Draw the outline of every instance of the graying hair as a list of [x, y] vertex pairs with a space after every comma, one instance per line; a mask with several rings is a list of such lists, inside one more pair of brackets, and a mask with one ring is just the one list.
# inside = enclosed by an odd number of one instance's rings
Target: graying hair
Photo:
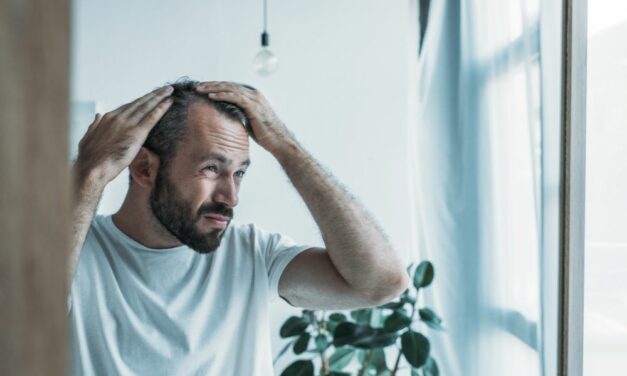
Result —
[[167, 163], [174, 155], [176, 149], [177, 143], [183, 139], [186, 133], [186, 122], [189, 109], [192, 104], [199, 102], [203, 102], [210, 105], [220, 113], [225, 115], [231, 119], [239, 122], [249, 131], [248, 119], [242, 109], [235, 105], [230, 103], [210, 100], [206, 94], [197, 93], [195, 89], [201, 83], [184, 78], [177, 81], [170, 85], [175, 89], [171, 95], [173, 102], [168, 110], [150, 132], [144, 145], [146, 147], [158, 155]]
[[[249, 124], [249, 120], [241, 108], [233, 104], [226, 102], [210, 100], [206, 94], [197, 93], [195, 89], [201, 83], [198, 81], [194, 81], [184, 77], [169, 85], [174, 88], [171, 98], [173, 99], [173, 103], [167, 111], [150, 132], [143, 146], [150, 150], [159, 156], [161, 161], [161, 168], [165, 168], [171, 161], [175, 154], [178, 143], [185, 137], [187, 129], [186, 125], [187, 121], [188, 111], [191, 105], [198, 102], [210, 105], [220, 113], [242, 124], [249, 135], [253, 135]], [[132, 176], [130, 176], [130, 182], [132, 182]]]

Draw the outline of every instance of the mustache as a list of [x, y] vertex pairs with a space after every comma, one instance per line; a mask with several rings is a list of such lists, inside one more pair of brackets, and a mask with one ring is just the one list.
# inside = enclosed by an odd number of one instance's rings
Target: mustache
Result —
[[216, 214], [224, 216], [232, 220], [233, 214], [233, 209], [223, 204], [217, 203], [206, 204], [201, 206], [198, 212], [199, 217], [204, 215], [211, 214]]

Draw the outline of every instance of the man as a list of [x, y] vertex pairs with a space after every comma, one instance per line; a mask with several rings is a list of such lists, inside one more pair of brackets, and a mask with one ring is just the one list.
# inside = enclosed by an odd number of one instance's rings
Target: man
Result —
[[[273, 375], [267, 308], [268, 301], [279, 296], [293, 306], [314, 309], [351, 309], [384, 304], [406, 289], [409, 280], [402, 263], [371, 216], [299, 145], [258, 90], [237, 83], [184, 81], [158, 89], [101, 117], [98, 113], [80, 143], [74, 171], [76, 193], [74, 211], [72, 255], [68, 275], [71, 285], [68, 299], [71, 335], [72, 374], [91, 375]], [[267, 232], [255, 226], [231, 222], [245, 172], [249, 166], [249, 135], [278, 160], [311, 212], [321, 232], [326, 248], [300, 246], [284, 235]], [[104, 187], [128, 166], [132, 181], [121, 209], [112, 216], [93, 216]]]

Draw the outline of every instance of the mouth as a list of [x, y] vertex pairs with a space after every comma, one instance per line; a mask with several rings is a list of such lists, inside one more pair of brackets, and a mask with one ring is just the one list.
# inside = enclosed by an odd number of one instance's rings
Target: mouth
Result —
[[220, 215], [214, 214], [210, 214], [208, 215], [204, 215], [203, 218], [209, 222], [212, 226], [212, 227], [221, 228], [225, 228], [228, 223], [229, 219], [230, 218]]

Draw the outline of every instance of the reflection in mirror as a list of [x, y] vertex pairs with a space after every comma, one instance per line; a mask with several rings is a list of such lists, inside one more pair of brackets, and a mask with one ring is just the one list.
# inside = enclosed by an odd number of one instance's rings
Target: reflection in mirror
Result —
[[[527, 375], [540, 374], [548, 359], [543, 310], [551, 309], [543, 299], [558, 274], [546, 272], [542, 229], [544, 214], [559, 203], [545, 194], [555, 182], [543, 174], [542, 152], [560, 145], [542, 143], [546, 125], [541, 123], [543, 80], [555, 80], [540, 62], [561, 59], [538, 44], [542, 9], [539, 1], [430, 2], [330, 1], [304, 3], [248, 1], [129, 2], [118, 0], [101, 3], [77, 0], [73, 4], [70, 156], [76, 189], [69, 280], [70, 371], [74, 374], [272, 375], [277, 374], [378, 374], [502, 375], [514, 368]], [[260, 30], [272, 34], [272, 51], [282, 61], [270, 75], [255, 69]]]
[[[280, 68], [269, 77], [256, 74], [253, 64], [258, 47], [262, 4], [230, 2], [143, 3], [78, 1], [74, 3], [71, 148], [77, 193], [74, 210], [73, 259], [68, 300], [72, 373], [268, 375], [283, 371], [298, 358], [294, 353], [272, 364], [284, 342], [279, 329], [290, 314], [301, 316], [303, 308], [317, 312], [359, 309], [387, 303], [404, 291], [410, 281], [406, 272], [411, 244], [406, 177], [407, 76], [409, 45], [407, 6], [372, 3], [359, 10], [352, 4], [268, 4], [273, 52], [282, 58]], [[335, 348], [329, 332], [326, 362]]]

